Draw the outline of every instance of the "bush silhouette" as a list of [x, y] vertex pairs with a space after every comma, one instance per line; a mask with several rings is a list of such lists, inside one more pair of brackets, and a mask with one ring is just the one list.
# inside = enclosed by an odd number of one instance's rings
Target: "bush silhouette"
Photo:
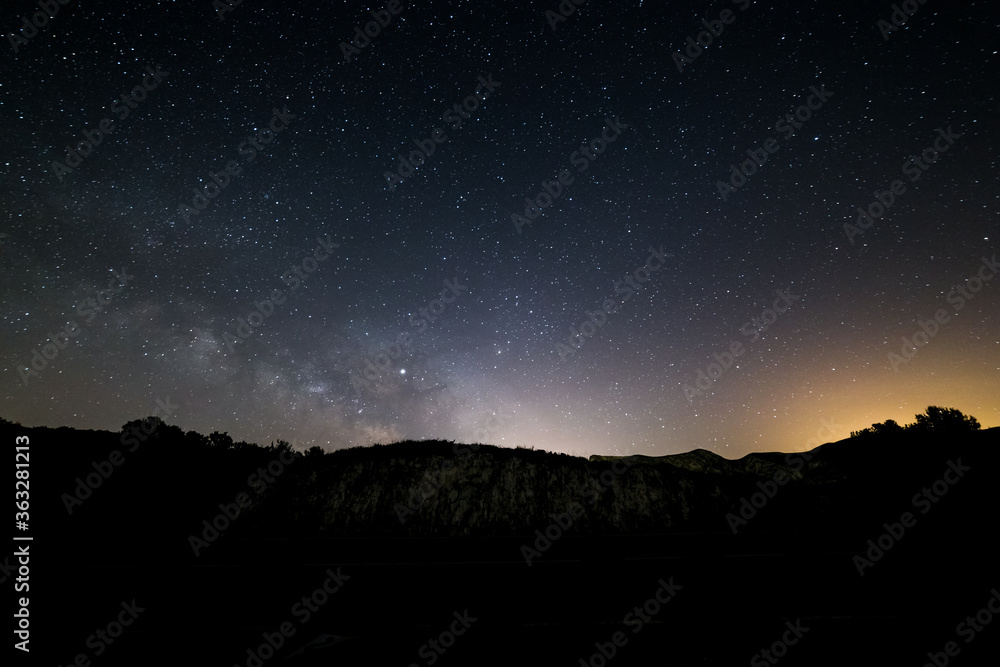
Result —
[[963, 435], [979, 430], [981, 426], [975, 417], [965, 415], [957, 409], [934, 406], [929, 406], [925, 413], [915, 415], [916, 422], [901, 426], [893, 420], [888, 420], [882, 423], [874, 423], [871, 427], [850, 433], [852, 438], [877, 438], [881, 440], [892, 439], [900, 437], [905, 433], [911, 433], [919, 435]]
[[916, 414], [916, 423], [909, 425], [909, 428], [918, 433], [949, 434], [957, 434], [970, 433], [981, 429], [980, 424], [974, 417], [965, 415], [956, 409], [933, 406], [929, 406], [924, 414]]

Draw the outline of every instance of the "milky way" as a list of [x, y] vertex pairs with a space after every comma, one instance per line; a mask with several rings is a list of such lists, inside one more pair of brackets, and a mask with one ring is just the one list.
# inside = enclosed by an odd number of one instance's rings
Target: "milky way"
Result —
[[988, 426], [1000, 425], [1000, 285], [994, 284], [998, 212], [997, 13], [989, 2], [762, 3], [749, 0], [501, 3], [496, 7], [456, 0], [376, 4], [241, 2], [54, 3], [54, 17], [23, 0], [4, 12], [5, 52], [0, 58], [0, 110], [5, 136], [0, 184], [3, 417], [29, 425], [116, 429], [129, 420], [156, 413], [187, 430], [228, 432], [237, 440], [335, 448], [402, 439], [442, 438], [588, 454], [669, 454], [701, 447], [734, 458], [752, 451], [799, 451], [889, 418], [906, 423], [931, 404], [958, 408]]

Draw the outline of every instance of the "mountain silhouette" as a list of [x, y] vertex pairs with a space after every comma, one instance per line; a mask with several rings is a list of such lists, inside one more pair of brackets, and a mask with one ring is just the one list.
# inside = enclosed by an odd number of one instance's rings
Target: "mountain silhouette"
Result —
[[[60, 628], [69, 643], [51, 655], [56, 664], [70, 664], [77, 653], [96, 654], [87, 639], [132, 600], [147, 610], [102, 658], [102, 664], [129, 663], [164, 645], [163, 656], [184, 654], [169, 638], [182, 636], [199, 647], [199, 658], [226, 664], [429, 664], [431, 654], [446, 664], [584, 664], [620, 630], [630, 642], [615, 649], [614, 664], [732, 664], [749, 660], [795, 627], [808, 629], [782, 664], [818, 664], [919, 662], [955, 638], [956, 622], [983, 607], [997, 583], [992, 534], [1000, 428], [972, 432], [863, 434], [800, 453], [754, 453], [733, 461], [703, 449], [671, 456], [578, 456], [441, 441], [424, 441], [301, 454], [282, 442], [267, 448], [182, 430], [153, 419], [146, 435], [131, 421], [121, 433], [0, 424], [5, 439], [28, 436], [31, 443], [31, 520], [38, 536], [32, 544], [33, 624]], [[634, 636], [625, 612], [669, 589], [677, 594]], [[462, 617], [469, 628], [449, 654], [420, 653], [420, 648]], [[257, 649], [285, 621], [294, 630], [266, 661]], [[996, 648], [984, 630], [982, 639], [961, 649], [971, 665]], [[313, 612], [294, 603], [326, 584], [335, 592]]]

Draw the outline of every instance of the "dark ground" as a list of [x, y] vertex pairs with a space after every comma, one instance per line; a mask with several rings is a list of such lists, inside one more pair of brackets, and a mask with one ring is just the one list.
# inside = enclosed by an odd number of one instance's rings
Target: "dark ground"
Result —
[[[950, 640], [960, 649], [949, 665], [994, 665], [1000, 643], [1000, 617], [969, 638], [955, 628], [983, 608], [1000, 582], [997, 553], [996, 431], [922, 455], [921, 465], [896, 465], [897, 474], [884, 478], [891, 457], [860, 458], [852, 485], [881, 484], [884, 502], [845, 511], [839, 528], [809, 526], [810, 507], [776, 498], [760, 512], [796, 520], [760, 522], [734, 536], [721, 516], [716, 530], [677, 529], [642, 535], [564, 535], [528, 567], [519, 549], [535, 536], [444, 538], [272, 538], [234, 527], [195, 559], [186, 538], [206, 512], [188, 509], [183, 499], [213, 494], [191, 469], [175, 474], [176, 488], [153, 490], [147, 500], [129, 502], [124, 466], [71, 518], [58, 500], [68, 480], [81, 473], [71, 454], [56, 463], [41, 452], [68, 447], [73, 432], [21, 428], [32, 436], [32, 540], [30, 548], [31, 664], [68, 665], [82, 652], [96, 665], [149, 664], [249, 665], [247, 653], [288, 620], [295, 632], [264, 665], [430, 665], [430, 653], [419, 650], [465, 611], [476, 620], [433, 665], [578, 665], [621, 630], [627, 640], [608, 665], [705, 665], [772, 664], [753, 656], [782, 638], [787, 621], [809, 629], [778, 663], [785, 665], [923, 665]], [[852, 559], [906, 510], [916, 514], [916, 523], [861, 577]], [[910, 497], [932, 482], [958, 456], [971, 469], [924, 515], [914, 509]], [[86, 638], [115, 619], [124, 600], [144, 608], [130, 628], [98, 657]], [[642, 628], [622, 623], [625, 615], [654, 596], [661, 578], [682, 587]], [[323, 584], [328, 568], [347, 576], [340, 589], [306, 621], [292, 607]], [[11, 601], [13, 574], [3, 585]]]

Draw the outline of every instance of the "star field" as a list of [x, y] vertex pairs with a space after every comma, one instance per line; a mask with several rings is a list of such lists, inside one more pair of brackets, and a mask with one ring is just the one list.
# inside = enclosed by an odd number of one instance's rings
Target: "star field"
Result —
[[[896, 30], [891, 2], [769, 4], [757, 1], [584, 3], [562, 21], [555, 0], [489, 6], [456, 0], [338, 6], [248, 1], [223, 12], [202, 1], [91, 5], [69, 2], [28, 40], [11, 40], [38, 5], [17, 1], [2, 15], [7, 52], [0, 56], [0, 113], [5, 131], [0, 173], [3, 417], [26, 424], [112, 429], [156, 410], [158, 399], [175, 406], [166, 421], [197, 432], [226, 431], [237, 440], [335, 448], [403, 439], [443, 438], [589, 454], [670, 454], [702, 447], [735, 459], [752, 451], [799, 451], [889, 418], [905, 424], [929, 405], [956, 407], [988, 427], [1000, 424], [1000, 285], [986, 277], [998, 236], [997, 12], [988, 2], [926, 2]], [[732, 17], [707, 48], [687, 49], [724, 10]], [[54, 168], [82, 151], [104, 118], [114, 125], [74, 167]], [[346, 47], [374, 16], [392, 17], [364, 46]], [[398, 175], [421, 144], [435, 146], [405, 178]], [[912, 357], [894, 360], [917, 331], [926, 333]], [[858, 215], [890, 197], [863, 230]], [[949, 317], [929, 336], [927, 320], [943, 309]]]

